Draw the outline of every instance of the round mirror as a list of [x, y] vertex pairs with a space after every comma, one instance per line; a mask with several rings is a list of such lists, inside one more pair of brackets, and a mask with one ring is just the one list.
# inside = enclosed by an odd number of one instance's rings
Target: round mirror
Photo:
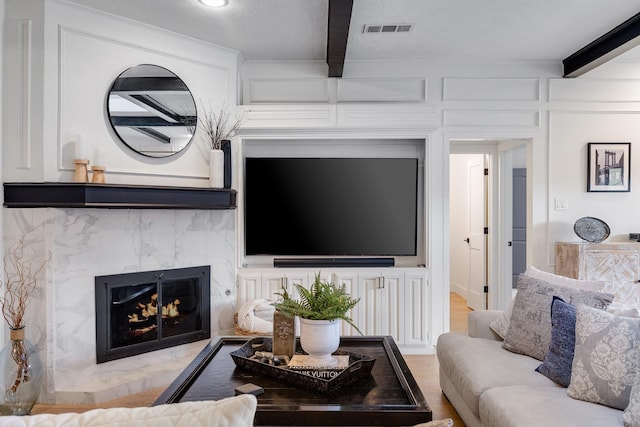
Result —
[[166, 157], [174, 155], [187, 147], [191, 140], [197, 123], [196, 106], [190, 91], [182, 80], [172, 72], [160, 66], [144, 64], [129, 68], [117, 77], [110, 90], [107, 103], [107, 111], [110, 123], [118, 137], [130, 148], [140, 154], [151, 157]]

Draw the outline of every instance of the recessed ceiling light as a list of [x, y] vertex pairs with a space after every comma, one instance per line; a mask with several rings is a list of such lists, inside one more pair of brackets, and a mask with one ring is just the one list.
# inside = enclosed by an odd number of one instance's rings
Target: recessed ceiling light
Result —
[[222, 7], [227, 5], [228, 4], [228, 0], [200, 0], [201, 3], [207, 6], [214, 7]]

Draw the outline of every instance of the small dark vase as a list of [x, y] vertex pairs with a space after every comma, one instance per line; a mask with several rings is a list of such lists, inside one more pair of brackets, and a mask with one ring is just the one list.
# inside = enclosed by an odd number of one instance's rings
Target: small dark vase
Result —
[[10, 341], [4, 348], [0, 354], [0, 398], [0, 414], [5, 415], [28, 415], [39, 397], [43, 374], [43, 366], [37, 348], [25, 338], [24, 327], [10, 329]]

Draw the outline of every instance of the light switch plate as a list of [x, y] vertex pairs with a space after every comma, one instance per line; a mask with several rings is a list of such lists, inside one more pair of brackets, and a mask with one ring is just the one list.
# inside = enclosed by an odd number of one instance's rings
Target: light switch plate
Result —
[[568, 203], [566, 199], [560, 199], [556, 198], [555, 201], [555, 210], [567, 210], [568, 208]]

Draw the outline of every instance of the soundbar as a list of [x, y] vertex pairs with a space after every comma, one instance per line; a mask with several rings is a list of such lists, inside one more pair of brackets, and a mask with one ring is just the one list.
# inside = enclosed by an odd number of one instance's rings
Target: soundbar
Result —
[[365, 258], [274, 258], [274, 267], [281, 268], [305, 268], [328, 267], [392, 267], [395, 265], [395, 261], [393, 257], [371, 258]]

